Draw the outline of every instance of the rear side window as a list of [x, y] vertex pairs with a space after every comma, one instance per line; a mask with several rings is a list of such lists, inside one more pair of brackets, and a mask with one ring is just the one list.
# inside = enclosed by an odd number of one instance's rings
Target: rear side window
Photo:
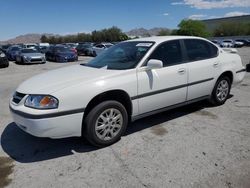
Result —
[[178, 64], [182, 63], [182, 55], [181, 46], [179, 40], [172, 40], [174, 41], [169, 41], [159, 45], [153, 53], [151, 54], [150, 59], [155, 59], [160, 60], [164, 63], [163, 64], [164, 67]]
[[217, 56], [218, 52], [218, 48], [206, 41], [197, 39], [185, 39], [184, 41], [188, 58], [189, 61], [194, 61], [206, 59], [212, 58]]
[[210, 43], [209, 43], [211, 50], [211, 58], [219, 56], [218, 55], [218, 48], [214, 45]]

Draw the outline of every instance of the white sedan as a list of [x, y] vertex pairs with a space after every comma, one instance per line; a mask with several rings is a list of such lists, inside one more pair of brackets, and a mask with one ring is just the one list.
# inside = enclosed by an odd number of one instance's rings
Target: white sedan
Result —
[[180, 36], [168, 36], [137, 39], [120, 43], [110, 48], [86, 64], [76, 65], [55, 70], [32, 77], [21, 84], [17, 89], [10, 101], [10, 107], [15, 123], [23, 130], [33, 135], [40, 137], [60, 138], [84, 135], [90, 143], [100, 147], [112, 144], [119, 140], [126, 130], [128, 122], [163, 111], [201, 100], [208, 99], [215, 105], [222, 105], [228, 98], [231, 87], [241, 82], [245, 75], [245, 68], [242, 64], [240, 57], [234, 49], [225, 51], [204, 38]]

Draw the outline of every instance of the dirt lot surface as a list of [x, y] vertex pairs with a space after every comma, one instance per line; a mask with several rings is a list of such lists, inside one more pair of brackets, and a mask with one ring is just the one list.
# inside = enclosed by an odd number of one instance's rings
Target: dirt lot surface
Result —
[[[0, 69], [0, 138], [1, 142], [0, 153], [0, 186], [29, 188], [60, 187], [137, 187], [173, 187], [194, 188], [203, 187], [250, 188], [250, 74], [248, 73], [242, 83], [232, 90], [230, 98], [224, 106], [212, 107], [203, 102], [197, 103], [136, 121], [129, 126], [126, 135], [117, 143], [107, 148], [99, 149], [93, 147], [80, 138], [72, 138], [55, 140], [30, 136], [18, 128], [12, 120], [8, 107], [8, 101], [18, 85], [26, 79], [36, 74], [60, 67], [88, 61], [88, 57], [82, 57], [80, 62], [72, 63], [54, 63], [48, 62], [42, 65], [17, 65], [11, 62], [9, 68]], [[245, 64], [250, 61], [250, 48], [243, 48], [238, 50]]]

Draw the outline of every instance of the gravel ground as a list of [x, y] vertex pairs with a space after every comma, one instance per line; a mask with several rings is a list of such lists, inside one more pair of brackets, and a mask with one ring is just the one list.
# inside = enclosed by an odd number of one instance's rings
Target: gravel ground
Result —
[[[207, 103], [201, 102], [152, 116], [135, 122], [130, 125], [126, 134], [119, 142], [107, 148], [99, 149], [93, 147], [80, 138], [71, 138], [54, 140], [50, 139], [33, 137], [20, 130], [12, 121], [8, 107], [8, 100], [19, 84], [26, 79], [36, 74], [60, 67], [88, 61], [90, 58], [82, 57], [80, 62], [63, 64], [49, 62], [44, 65], [18, 65], [11, 63], [9, 68], [0, 69], [0, 133], [1, 137], [0, 158], [0, 187], [6, 186], [11, 187], [95, 187], [184, 187], [204, 187], [249, 188], [250, 184], [250, 93], [250, 74], [248, 73], [244, 81], [238, 86], [232, 89], [230, 98], [225, 105], [217, 107], [210, 107]], [[238, 50], [245, 64], [250, 61], [250, 48], [243, 48]]]

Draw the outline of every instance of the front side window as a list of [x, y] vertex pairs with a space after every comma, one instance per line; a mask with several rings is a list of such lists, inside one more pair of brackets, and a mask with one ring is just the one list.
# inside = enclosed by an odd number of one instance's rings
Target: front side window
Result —
[[174, 41], [169, 41], [159, 45], [156, 49], [151, 55], [149, 59], [155, 59], [160, 60], [164, 63], [163, 64], [164, 67], [178, 64], [182, 63], [183, 58], [182, 57], [181, 47], [180, 44], [179, 40], [172, 40]]
[[216, 47], [209, 43], [203, 40], [195, 39], [185, 39], [184, 41], [187, 53], [188, 59], [190, 61], [195, 61], [199, 60], [208, 59], [217, 56], [218, 50]]
[[123, 42], [113, 46], [109, 48], [95, 58], [90, 61], [90, 62], [86, 64], [81, 65], [86, 66], [98, 68], [102, 68], [118, 70], [122, 70], [135, 68], [140, 61], [148, 51], [153, 45], [155, 43], [151, 42], [132, 41], [130, 42]]

